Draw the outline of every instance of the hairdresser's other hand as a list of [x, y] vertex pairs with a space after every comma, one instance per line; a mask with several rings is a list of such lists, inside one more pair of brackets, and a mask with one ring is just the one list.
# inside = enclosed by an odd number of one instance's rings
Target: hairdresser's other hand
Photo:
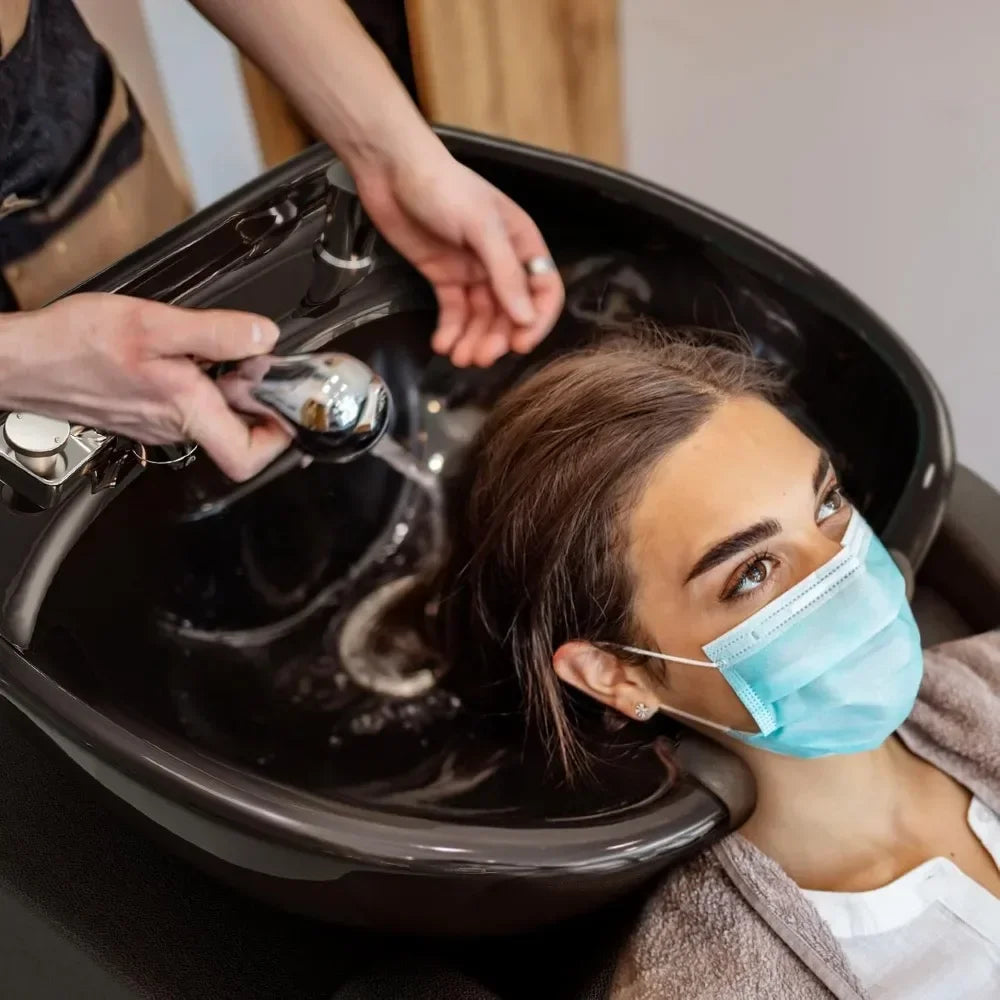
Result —
[[277, 341], [278, 329], [269, 319], [234, 311], [184, 309], [119, 295], [81, 294], [70, 296], [40, 310], [0, 317], [0, 408], [36, 412], [120, 434], [149, 445], [196, 441], [229, 477], [240, 481], [250, 478], [276, 458], [289, 444], [287, 432], [275, 421], [257, 418], [252, 423], [231, 409], [217, 385], [200, 368], [196, 361], [224, 361], [268, 353]]
[[379, 231], [433, 284], [439, 306], [439, 321], [431, 343], [437, 352], [449, 355], [454, 364], [489, 366], [509, 351], [529, 352], [544, 338], [557, 319], [565, 296], [558, 270], [529, 276], [525, 264], [534, 258], [549, 258], [550, 253], [536, 225], [524, 210], [480, 176], [454, 159], [428, 128], [421, 150], [397, 156], [385, 167], [364, 166], [354, 172], [361, 200]]
[[344, 0], [286, 0], [281, 18], [273, 15], [273, 4], [228, 0], [193, 0], [195, 5], [277, 82], [320, 136], [327, 141], [351, 171], [365, 207], [382, 235], [434, 285], [441, 312], [432, 344], [458, 365], [489, 365], [511, 349], [525, 353], [537, 345], [555, 323], [564, 297], [558, 273], [529, 277], [523, 267], [529, 260], [550, 254], [530, 216], [488, 182], [454, 160], [424, 120], [388, 62]]

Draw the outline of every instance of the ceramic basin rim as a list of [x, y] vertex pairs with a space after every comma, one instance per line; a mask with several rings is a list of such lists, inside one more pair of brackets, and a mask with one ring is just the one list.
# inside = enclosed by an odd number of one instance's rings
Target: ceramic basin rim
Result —
[[[576, 827], [564, 824], [513, 828], [451, 823], [374, 809], [323, 798], [236, 768], [157, 731], [144, 737], [136, 724], [128, 729], [62, 687], [4, 642], [0, 647], [0, 693], [34, 721], [40, 721], [70, 742], [81, 746], [98, 759], [166, 797], [250, 833], [294, 847], [389, 870], [399, 868], [415, 874], [514, 874], [549, 877], [560, 872], [582, 874], [592, 869], [601, 873], [647, 865], [684, 848], [690, 839], [664, 836], [665, 811], [655, 805], [608, 823]], [[706, 789], [694, 785], [687, 811], [704, 816], [695, 840], [725, 824], [726, 806]], [[628, 842], [628, 851], [609, 851]]]

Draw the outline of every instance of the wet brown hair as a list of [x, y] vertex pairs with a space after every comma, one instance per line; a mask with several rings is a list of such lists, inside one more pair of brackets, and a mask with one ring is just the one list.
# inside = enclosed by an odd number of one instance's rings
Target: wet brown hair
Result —
[[589, 753], [580, 702], [560, 682], [551, 664], [554, 650], [571, 639], [640, 645], [643, 641], [631, 613], [633, 586], [627, 555], [626, 520], [658, 460], [701, 426], [723, 400], [749, 395], [777, 402], [782, 388], [773, 370], [753, 357], [746, 342], [731, 335], [699, 329], [667, 330], [645, 325], [552, 361], [504, 395], [483, 424], [463, 474], [452, 484], [450, 517], [451, 552], [439, 581], [441, 644], [464, 688], [463, 695], [526, 720], [527, 732], [540, 740], [549, 756], [571, 775], [587, 763]]

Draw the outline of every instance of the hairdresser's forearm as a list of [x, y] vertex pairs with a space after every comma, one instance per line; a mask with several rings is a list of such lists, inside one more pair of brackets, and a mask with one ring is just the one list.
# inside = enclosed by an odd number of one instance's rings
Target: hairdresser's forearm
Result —
[[311, 124], [354, 171], [390, 166], [406, 158], [441, 148], [383, 55], [342, 0], [191, 0], [210, 20], [265, 70], [288, 95]]

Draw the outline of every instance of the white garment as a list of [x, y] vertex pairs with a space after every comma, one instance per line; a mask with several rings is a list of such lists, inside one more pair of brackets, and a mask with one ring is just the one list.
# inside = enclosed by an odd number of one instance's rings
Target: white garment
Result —
[[[1000, 998], [1000, 900], [968, 876], [946, 857], [934, 857], [884, 887], [866, 892], [848, 893], [805, 891], [805, 895], [823, 917], [838, 940], [860, 982], [876, 1000], [963, 1000], [967, 998]], [[1000, 868], [1000, 818], [981, 802], [974, 798], [968, 812], [968, 823]]]

